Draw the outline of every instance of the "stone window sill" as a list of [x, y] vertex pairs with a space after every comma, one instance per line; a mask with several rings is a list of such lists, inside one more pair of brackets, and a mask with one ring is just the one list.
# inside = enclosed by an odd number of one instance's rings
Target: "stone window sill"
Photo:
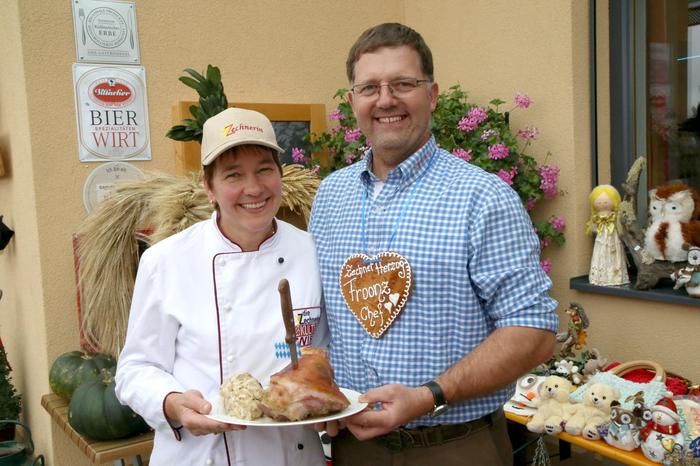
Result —
[[[671, 304], [677, 304], [700, 307], [700, 299], [689, 297], [684, 289], [673, 290], [672, 282], [664, 283], [657, 287], [647, 290], [639, 290], [633, 289], [631, 285], [615, 286], [601, 286], [593, 285], [588, 282], [588, 275], [570, 278], [570, 289], [597, 294], [601, 294], [635, 299], [656, 301]], [[635, 277], [630, 277], [631, 281], [635, 281]]]

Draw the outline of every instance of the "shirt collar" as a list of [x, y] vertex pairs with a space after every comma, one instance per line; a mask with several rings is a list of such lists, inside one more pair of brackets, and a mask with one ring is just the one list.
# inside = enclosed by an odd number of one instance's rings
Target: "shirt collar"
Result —
[[[430, 139], [417, 151], [400, 163], [397, 167], [390, 171], [387, 177], [387, 182], [391, 177], [398, 176], [401, 184], [409, 184], [413, 182], [426, 170], [431, 157], [438, 148], [435, 138], [431, 135]], [[366, 151], [362, 162], [363, 166], [360, 172], [360, 178], [367, 186], [380, 178], [371, 171], [373, 154], [371, 148]]]

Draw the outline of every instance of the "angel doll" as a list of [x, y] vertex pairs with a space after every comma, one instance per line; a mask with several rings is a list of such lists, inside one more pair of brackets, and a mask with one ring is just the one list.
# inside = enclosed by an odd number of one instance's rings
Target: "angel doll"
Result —
[[618, 232], [617, 215], [617, 210], [621, 200], [619, 192], [612, 185], [599, 185], [594, 188], [589, 197], [591, 209], [591, 216], [586, 225], [586, 234], [595, 234], [595, 240], [590, 264], [589, 283], [601, 286], [614, 286], [628, 284], [629, 280], [627, 269], [627, 262], [623, 245]]

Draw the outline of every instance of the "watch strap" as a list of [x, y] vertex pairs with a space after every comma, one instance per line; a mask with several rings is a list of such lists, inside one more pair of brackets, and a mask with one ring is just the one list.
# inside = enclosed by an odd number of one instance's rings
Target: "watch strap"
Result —
[[421, 385], [430, 389], [434, 399], [434, 410], [442, 406], [446, 406], [447, 404], [443, 391], [439, 384], [435, 381], [429, 381]]

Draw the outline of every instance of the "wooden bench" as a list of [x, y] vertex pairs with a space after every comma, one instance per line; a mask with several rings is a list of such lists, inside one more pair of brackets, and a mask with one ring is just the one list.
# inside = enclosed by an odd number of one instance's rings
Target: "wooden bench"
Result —
[[110, 441], [98, 441], [87, 438], [77, 433], [68, 422], [68, 402], [53, 393], [42, 396], [41, 404], [57, 424], [78, 447], [93, 464], [111, 463], [115, 466], [126, 466], [126, 459], [130, 458], [134, 466], [143, 466], [142, 457], [147, 458], [152, 451], [154, 433], [151, 432], [128, 438]]
[[[612, 447], [603, 440], [588, 440], [580, 436], [575, 436], [563, 432], [556, 436], [560, 440], [570, 444], [576, 445], [586, 450], [591, 451], [626, 465], [635, 466], [653, 466], [657, 464], [650, 461], [645, 457], [639, 448], [632, 451], [628, 451]], [[510, 421], [524, 426], [530, 418], [518, 415], [509, 412], [505, 412], [506, 418]]]

